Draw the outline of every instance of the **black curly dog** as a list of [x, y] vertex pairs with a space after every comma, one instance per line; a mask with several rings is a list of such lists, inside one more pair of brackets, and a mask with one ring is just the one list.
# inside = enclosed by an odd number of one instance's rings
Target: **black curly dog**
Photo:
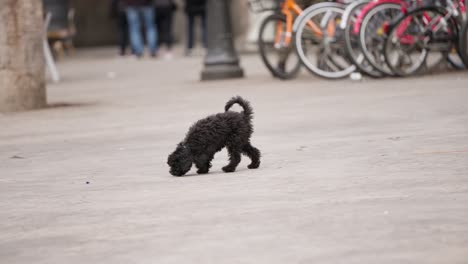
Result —
[[[260, 151], [251, 145], [250, 138], [253, 132], [252, 122], [253, 112], [249, 102], [238, 96], [233, 98], [225, 104], [225, 113], [219, 113], [197, 121], [189, 130], [184, 140], [179, 144], [174, 152], [169, 155], [167, 164], [170, 166], [170, 173], [175, 176], [182, 176], [188, 172], [191, 168], [193, 162], [198, 169], [197, 174], [203, 174], [207, 173], [211, 167], [211, 162], [214, 157], [215, 153], [226, 147], [229, 155], [229, 164], [222, 168], [224, 172], [234, 172], [241, 160], [241, 154], [246, 154], [251, 160], [251, 164], [247, 167], [254, 170], [260, 166]], [[240, 113], [228, 110], [236, 103], [243, 107], [243, 111]]]

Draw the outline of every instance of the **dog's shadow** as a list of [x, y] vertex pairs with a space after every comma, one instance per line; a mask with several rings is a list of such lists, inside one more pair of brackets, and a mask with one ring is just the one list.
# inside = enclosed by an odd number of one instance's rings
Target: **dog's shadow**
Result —
[[178, 176], [173, 176], [171, 177], [178, 178], [195, 177], [210, 176], [217, 175], [215, 176], [224, 175], [231, 175], [236, 174], [240, 172], [250, 171], [250, 170], [246, 168], [242, 168], [240, 169], [236, 169], [236, 171], [227, 173], [222, 171], [215, 171], [204, 174], [198, 174], [195, 172], [191, 172], [183, 176], [177, 177]]

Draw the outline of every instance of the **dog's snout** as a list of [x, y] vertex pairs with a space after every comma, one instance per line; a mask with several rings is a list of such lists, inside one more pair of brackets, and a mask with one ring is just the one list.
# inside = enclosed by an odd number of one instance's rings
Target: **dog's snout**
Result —
[[183, 175], [182, 173], [171, 170], [170, 169], [170, 173], [171, 175], [179, 177]]

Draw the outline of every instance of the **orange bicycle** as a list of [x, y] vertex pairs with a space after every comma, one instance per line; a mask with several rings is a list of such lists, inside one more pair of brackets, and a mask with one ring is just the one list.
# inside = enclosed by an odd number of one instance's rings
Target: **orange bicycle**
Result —
[[[338, 39], [336, 35], [341, 12], [336, 12], [344, 10], [344, 5], [347, 1], [343, 0], [333, 3], [327, 2], [315, 4], [304, 10], [299, 6], [296, 0], [286, 0], [282, 1], [274, 0], [251, 0], [249, 3], [252, 10], [256, 12], [271, 11], [275, 11], [263, 20], [260, 28], [258, 40], [259, 52], [264, 63], [273, 76], [282, 79], [290, 79], [295, 77], [298, 73], [302, 63], [311, 72], [325, 78], [341, 78], [347, 75], [354, 70], [349, 62], [343, 59], [345, 54], [336, 53], [332, 46]], [[312, 17], [308, 14], [316, 10], [320, 10], [321, 15]], [[296, 27], [300, 27], [300, 34], [294, 37]], [[310, 53], [306, 50], [311, 47]], [[307, 34], [304, 34], [304, 29], [306, 29]], [[326, 11], [330, 9], [330, 13]], [[325, 13], [321, 12], [325, 9]]]
[[[258, 38], [258, 48], [263, 62], [273, 76], [284, 80], [294, 78], [300, 70], [301, 62], [299, 58], [295, 52], [293, 34], [293, 23], [294, 17], [298, 16], [304, 10], [297, 4], [295, 0], [249, 0], [249, 7], [255, 12], [273, 11], [273, 13], [264, 19], [260, 27]], [[314, 25], [310, 25], [313, 27], [320, 32], [320, 28]]]

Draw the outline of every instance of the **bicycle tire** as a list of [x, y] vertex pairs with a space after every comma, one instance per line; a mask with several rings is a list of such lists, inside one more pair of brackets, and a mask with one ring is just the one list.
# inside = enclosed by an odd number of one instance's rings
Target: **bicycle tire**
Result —
[[467, 68], [465, 61], [463, 58], [463, 56], [460, 44], [459, 44], [461, 40], [462, 36], [462, 33], [464, 22], [462, 19], [461, 21], [454, 19], [458, 23], [456, 24], [459, 28], [458, 29], [458, 36], [457, 34], [458, 40], [455, 44], [454, 46], [454, 50], [450, 52], [449, 53], [447, 57], [448, 63], [456, 70], [462, 70]]
[[452, 53], [451, 53], [447, 56], [447, 60], [450, 65], [456, 70], [462, 70], [466, 68], [466, 64], [464, 61], [460, 52], [459, 46], [457, 43], [456, 52]]
[[[427, 6], [429, 7], [424, 7], [416, 8], [410, 11], [406, 14], [400, 17], [391, 25], [389, 30], [390, 34], [385, 43], [384, 50], [384, 54], [387, 65], [397, 76], [408, 76], [416, 74], [421, 74], [423, 69], [429, 70], [430, 68], [426, 63], [429, 53], [432, 49], [428, 46], [432, 39], [434, 32], [431, 31], [431, 33], [429, 36], [425, 31], [423, 35], [431, 39], [427, 43], [423, 43], [426, 47], [422, 50], [423, 56], [423, 60], [419, 60], [419, 64], [413, 67], [412, 71], [404, 73], [399, 69], [394, 66], [390, 61], [389, 52], [389, 46], [392, 41], [391, 37], [395, 31], [398, 31], [398, 27], [400, 23], [404, 23], [404, 21], [408, 21], [407, 19], [414, 16], [421, 15], [421, 19], [424, 19], [423, 15], [428, 15], [428, 13], [432, 13], [434, 15], [429, 17], [435, 17], [434, 14], [444, 19], [445, 15], [444, 11], [436, 7]], [[449, 32], [453, 31], [454, 38], [453, 43], [455, 40], [458, 35], [458, 30], [456, 21], [452, 18], [449, 18], [448, 23], [450, 27]], [[448, 58], [448, 52], [441, 52], [442, 56], [441, 62], [444, 58]], [[421, 27], [412, 27], [413, 31]], [[410, 25], [408, 25], [407, 29], [410, 29]], [[433, 65], [438, 65], [438, 63], [433, 63]]]
[[[321, 3], [317, 8], [309, 7], [307, 13], [303, 13], [294, 33], [296, 51], [303, 65], [312, 73], [320, 77], [330, 79], [335, 79], [344, 78], [356, 70], [356, 66], [350, 63], [345, 54], [340, 39], [335, 39], [335, 42], [331, 44], [328, 41], [329, 39], [313, 36], [311, 43], [316, 42], [314, 46], [324, 45], [323, 49], [325, 50], [329, 49], [330, 53], [324, 54], [322, 49], [317, 52], [317, 58], [327, 55], [326, 61], [317, 60], [317, 65], [309, 60], [309, 59], [306, 55], [306, 51], [311, 49], [305, 48], [305, 43], [303, 35], [307, 23], [314, 17], [324, 12], [333, 12], [341, 17], [344, 11], [344, 6], [336, 3], [331, 3], [328, 5]], [[334, 71], [330, 65], [339, 70], [330, 72], [323, 69], [325, 66]], [[337, 38], [341, 38], [337, 33], [332, 39]], [[331, 48], [337, 51], [337, 53], [332, 54]], [[340, 29], [337, 22], [335, 29]], [[338, 55], [332, 58], [331, 55]], [[338, 54], [343, 51], [343, 54]], [[329, 18], [333, 17], [331, 14]]]
[[[291, 69], [286, 71], [286, 68], [282, 69], [281, 70], [280, 61], [277, 66], [272, 64], [274, 63], [270, 61], [267, 55], [267, 47], [265, 39], [264, 40], [265, 33], [268, 28], [269, 23], [279, 21], [282, 23], [286, 23], [286, 19], [282, 14], [274, 13], [265, 18], [260, 27], [258, 38], [258, 49], [262, 60], [264, 64], [273, 76], [283, 80], [287, 80], [295, 78], [300, 71], [301, 63], [299, 59], [297, 59], [297, 63], [295, 63]], [[288, 52], [286, 60], [289, 59], [289, 56], [297, 56], [294, 51], [294, 38], [291, 38], [290, 46], [282, 49], [291, 49], [288, 51], [282, 50], [277, 52]], [[273, 50], [277, 49], [273, 47]]]
[[359, 35], [354, 33], [353, 29], [354, 27], [353, 19], [355, 19], [354, 15], [362, 10], [362, 8], [368, 4], [371, 0], [360, 0], [362, 1], [357, 1], [347, 7], [344, 12], [341, 27], [344, 31], [345, 49], [347, 55], [350, 61], [356, 66], [358, 71], [370, 77], [375, 78], [380, 78], [385, 76], [378, 71], [366, 60], [359, 47]]
[[459, 50], [461, 54], [461, 57], [464, 63], [466, 68], [468, 68], [468, 20], [467, 20], [462, 27], [462, 28], [459, 35]]
[[462, 32], [464, 28], [464, 26], [467, 20], [466, 13], [461, 13], [458, 17], [452, 18], [457, 22], [458, 34], [458, 43], [456, 43], [454, 51], [448, 55], [447, 59], [449, 63], [454, 69], [459, 70], [467, 69], [468, 67], [463, 57], [463, 56], [460, 44], [462, 37]]
[[[378, 44], [382, 46], [380, 50], [376, 50], [377, 52], [377, 56], [371, 53], [370, 49], [368, 48], [368, 44], [366, 40], [366, 34], [368, 31], [368, 25], [374, 15], [377, 15], [380, 11], [384, 11], [386, 9], [393, 9], [394, 11], [401, 10], [401, 6], [399, 4], [389, 3], [383, 3], [376, 6], [372, 9], [364, 16], [359, 32], [359, 45], [363, 54], [369, 63], [377, 70], [383, 74], [389, 76], [394, 76], [394, 73], [387, 66], [384, 58], [380, 58], [383, 54], [383, 45], [385, 45], [385, 38], [383, 35]], [[378, 46], [373, 43], [369, 43], [370, 46]], [[382, 26], [381, 24], [377, 26]]]
[[[413, 16], [418, 15], [420, 12], [418, 8], [415, 12], [409, 12], [406, 14], [401, 16], [392, 23], [388, 32], [387, 38], [384, 44], [383, 53], [387, 66], [394, 74], [396, 76], [400, 77], [414, 75], [420, 73], [423, 66], [426, 62], [428, 54], [428, 49], [425, 48], [422, 42], [415, 41], [414, 39], [420, 39], [421, 37], [416, 30], [421, 28], [413, 26]], [[408, 53], [418, 51], [416, 63], [412, 63], [414, 58], [413, 53]], [[403, 68], [407, 66], [412, 66], [407, 69], [403, 70]], [[398, 34], [403, 34], [407, 33], [403, 36], [398, 36]], [[389, 55], [391, 54], [396, 54], [396, 57]], [[403, 28], [400, 24], [401, 23], [405, 24]], [[410, 39], [413, 41], [407, 41], [405, 42], [406, 39]], [[416, 34], [416, 36], [410, 35], [412, 34]], [[408, 64], [409, 60], [412, 64]], [[408, 29], [410, 31], [406, 33]]]

